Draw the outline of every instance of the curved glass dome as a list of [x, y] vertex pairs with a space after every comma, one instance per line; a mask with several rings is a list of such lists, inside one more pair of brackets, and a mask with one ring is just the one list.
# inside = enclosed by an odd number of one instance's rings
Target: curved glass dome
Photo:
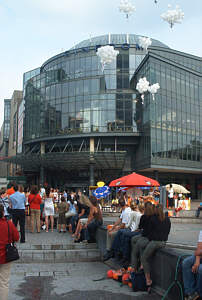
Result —
[[[71, 49], [51, 58], [43, 64], [40, 70], [40, 74], [36, 75], [26, 82], [25, 90], [26, 128], [24, 138], [26, 140], [44, 137], [54, 137], [59, 135], [63, 136], [71, 134], [89, 134], [131, 132], [139, 133], [141, 129], [136, 121], [136, 94], [131, 81], [135, 72], [147, 53], [143, 48], [139, 47], [139, 36], [132, 34], [110, 34], [92, 38], [79, 43]], [[96, 54], [98, 47], [109, 44], [114, 44], [119, 51], [117, 58], [105, 67], [104, 73], [99, 58]], [[152, 45], [151, 50], [168, 49], [167, 46], [156, 40], [152, 40]]]
[[[141, 35], [129, 34], [111, 34], [110, 37], [110, 43], [113, 44], [120, 44], [120, 45], [125, 43], [134, 44], [139, 43], [139, 37], [141, 37]], [[77, 49], [85, 47], [100, 45], [105, 45], [109, 43], [109, 35], [102, 35], [104, 36], [100, 36], [94, 37], [90, 39], [85, 40], [75, 45], [76, 46], [70, 49]], [[150, 46], [155, 46], [160, 47], [169, 48], [168, 46], [155, 39], [151, 39], [152, 41], [152, 45]]]
[[[90, 47], [95, 47], [99, 45], [105, 45], [109, 44], [109, 35], [104, 35], [100, 36], [94, 37], [93, 38], [85, 40], [77, 44], [73, 47], [66, 51], [54, 56], [50, 58], [42, 64], [42, 67], [56, 59], [60, 58], [64, 56], [69, 52], [74, 51], [77, 49], [85, 48]], [[110, 44], [120, 45], [127, 44], [134, 45], [139, 44], [139, 37], [141, 37], [141, 35], [129, 34], [111, 34], [110, 37]], [[152, 42], [152, 46], [160, 47], [169, 49], [170, 48], [166, 45], [157, 40], [151, 38]]]

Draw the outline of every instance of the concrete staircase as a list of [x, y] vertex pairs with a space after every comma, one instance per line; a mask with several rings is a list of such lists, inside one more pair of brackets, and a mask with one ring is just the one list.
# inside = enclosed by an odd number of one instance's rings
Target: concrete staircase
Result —
[[26, 243], [20, 244], [19, 242], [17, 245], [19, 251], [20, 259], [17, 263], [56, 263], [79, 262], [91, 262], [100, 261], [101, 257], [100, 252], [95, 243], [74, 243], [69, 233], [61, 234], [56, 232], [50, 233], [41, 232], [40, 234], [36, 233], [35, 234], [27, 233], [26, 236]]

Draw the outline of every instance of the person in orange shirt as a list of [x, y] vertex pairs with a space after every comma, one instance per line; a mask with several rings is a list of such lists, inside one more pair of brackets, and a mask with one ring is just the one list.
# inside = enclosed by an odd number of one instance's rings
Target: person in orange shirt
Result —
[[30, 194], [28, 197], [28, 202], [30, 206], [31, 214], [31, 232], [34, 233], [34, 230], [35, 224], [36, 222], [37, 232], [40, 233], [40, 213], [41, 195], [40, 197], [38, 186], [34, 185], [32, 186], [31, 187]]
[[7, 186], [7, 190], [6, 193], [8, 196], [8, 197], [13, 194], [15, 193], [15, 191], [13, 187], [15, 184], [14, 182], [10, 182]]

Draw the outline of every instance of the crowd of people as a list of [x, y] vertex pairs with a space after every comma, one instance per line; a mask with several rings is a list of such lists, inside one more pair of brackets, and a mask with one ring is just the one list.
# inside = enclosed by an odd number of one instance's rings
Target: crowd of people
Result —
[[83, 241], [90, 242], [95, 241], [95, 234], [96, 228], [102, 224], [102, 211], [97, 199], [93, 196], [88, 197], [79, 190], [77, 192], [73, 191], [66, 191], [60, 192], [56, 189], [53, 188], [33, 185], [29, 188], [24, 188], [20, 185], [14, 183], [10, 183], [7, 188], [2, 188], [0, 191], [0, 204], [2, 204], [4, 208], [4, 217], [8, 220], [12, 220], [15, 226], [20, 228], [20, 243], [25, 243], [25, 223], [28, 231], [39, 233], [43, 230], [53, 232], [54, 228], [56, 227], [59, 233], [64, 233], [68, 230], [74, 238], [75, 243]]
[[[0, 231], [5, 233], [0, 235], [0, 294], [5, 296], [1, 299], [7, 299], [8, 289], [8, 280], [10, 271], [11, 263], [6, 263], [5, 258], [5, 244], [9, 242], [6, 233], [6, 226], [9, 226], [13, 241], [26, 242], [25, 225], [31, 233], [39, 233], [43, 230], [53, 232], [55, 226], [59, 234], [69, 232], [72, 236], [75, 243], [81, 242], [90, 243], [96, 241], [96, 230], [103, 224], [102, 209], [97, 199], [93, 196], [88, 197], [80, 191], [66, 191], [60, 192], [56, 189], [40, 187], [33, 185], [29, 189], [13, 183], [6, 188], [1, 188], [0, 193]], [[151, 292], [152, 283], [150, 259], [158, 249], [165, 247], [171, 227], [171, 223], [167, 213], [164, 213], [162, 205], [158, 203], [159, 195], [154, 189], [153, 195], [149, 194], [146, 197], [137, 199], [130, 197], [124, 192], [118, 193], [118, 202], [116, 202], [120, 209], [120, 216], [114, 224], [108, 225], [106, 245], [106, 252], [104, 256], [104, 261], [113, 257], [117, 258], [122, 266], [126, 268], [130, 267], [132, 271], [144, 270], [148, 294]], [[197, 300], [202, 293], [202, 230], [200, 233], [198, 246], [195, 255], [184, 260], [182, 267], [186, 299], [191, 300]], [[17, 228], [19, 226], [20, 236]]]

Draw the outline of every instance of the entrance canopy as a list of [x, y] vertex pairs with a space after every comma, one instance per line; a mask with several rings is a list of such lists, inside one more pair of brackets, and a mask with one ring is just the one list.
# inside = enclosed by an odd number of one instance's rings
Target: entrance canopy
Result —
[[36, 171], [43, 167], [47, 169], [68, 170], [77, 169], [88, 168], [90, 164], [94, 164], [95, 168], [102, 169], [122, 169], [125, 163], [126, 151], [116, 151], [112, 152], [99, 151], [92, 153], [85, 151], [79, 152], [51, 152], [43, 154], [36, 153], [32, 154], [22, 154], [4, 159], [6, 161], [17, 164], [22, 166], [24, 170]]

